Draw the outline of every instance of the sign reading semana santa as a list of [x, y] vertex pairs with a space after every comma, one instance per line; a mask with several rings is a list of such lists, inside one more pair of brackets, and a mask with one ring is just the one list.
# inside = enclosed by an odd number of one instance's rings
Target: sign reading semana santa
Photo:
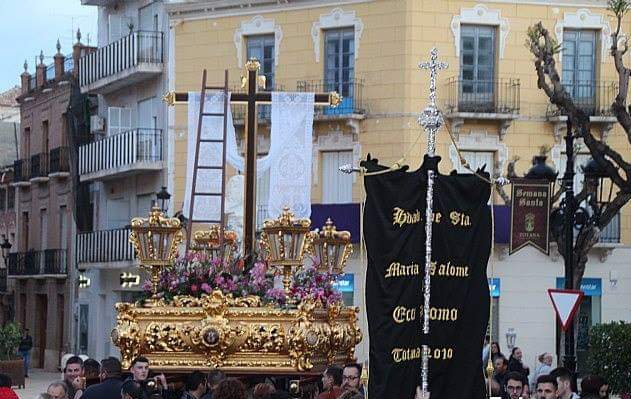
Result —
[[380, 398], [413, 399], [421, 380], [422, 345], [429, 344], [429, 391], [434, 399], [481, 399], [486, 397], [481, 351], [488, 323], [490, 294], [486, 271], [491, 242], [491, 218], [489, 204], [490, 186], [473, 174], [436, 175], [434, 184], [431, 279], [430, 322], [429, 337], [422, 335], [423, 303], [423, 280], [426, 250], [425, 237], [427, 170], [424, 166], [414, 172], [404, 169], [374, 174], [367, 173], [364, 180], [367, 196], [364, 218], [364, 230], [368, 259], [366, 278], [366, 307], [370, 340], [370, 362], [369, 397]]
[[511, 232], [509, 250], [510, 255], [529, 245], [534, 247], [547, 255], [549, 254], [549, 221], [551, 197], [550, 194], [550, 185], [547, 181], [519, 179], [513, 179], [512, 184], [511, 207]]
[[567, 331], [582, 301], [584, 294], [582, 291], [565, 289], [549, 289], [548, 293], [550, 297], [563, 331]]

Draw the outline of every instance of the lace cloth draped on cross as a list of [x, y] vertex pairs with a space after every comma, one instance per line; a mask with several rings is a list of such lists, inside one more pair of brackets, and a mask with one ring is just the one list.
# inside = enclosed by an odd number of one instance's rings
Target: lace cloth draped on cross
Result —
[[[272, 99], [271, 143], [269, 153], [257, 160], [257, 178], [270, 169], [270, 192], [269, 217], [277, 217], [285, 206], [290, 206], [298, 217], [310, 217], [310, 207], [313, 110], [315, 99], [314, 93], [287, 93], [273, 92]], [[197, 134], [200, 94], [196, 92], [188, 92], [188, 137], [186, 189], [183, 210], [188, 212], [193, 184], [192, 180]], [[228, 102], [228, 109], [226, 137], [226, 159], [228, 164], [240, 171], [245, 171], [245, 161], [238, 148], [230, 104]], [[193, 219], [219, 220], [221, 210], [220, 197], [198, 196], [195, 200]], [[220, 169], [198, 169], [197, 193], [214, 193], [221, 192], [224, 172]], [[198, 166], [221, 166], [223, 147], [222, 143], [200, 143]], [[223, 116], [205, 116], [202, 124], [201, 139], [222, 139], [223, 125]], [[205, 113], [223, 113], [223, 92], [207, 93], [205, 101]]]

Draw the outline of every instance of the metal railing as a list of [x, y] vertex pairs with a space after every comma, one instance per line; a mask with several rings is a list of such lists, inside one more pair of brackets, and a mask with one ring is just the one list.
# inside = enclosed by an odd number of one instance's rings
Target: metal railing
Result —
[[115, 74], [143, 63], [158, 64], [163, 63], [163, 33], [158, 31], [135, 31], [124, 37], [80, 58], [79, 63], [79, 82], [82, 87], [93, 83], [98, 80]]
[[31, 170], [30, 177], [31, 179], [41, 177], [45, 177], [48, 175], [49, 165], [48, 161], [49, 159], [49, 153], [40, 153], [35, 155], [31, 156]]
[[73, 71], [74, 67], [74, 59], [72, 54], [69, 54], [68, 56], [67, 54], [64, 60], [64, 73], [69, 73]]
[[[577, 107], [581, 109], [589, 116], [602, 117], [613, 116], [612, 105], [618, 92], [618, 82], [612, 81], [605, 82], [597, 81], [580, 81], [570, 84], [565, 82], [563, 85]], [[549, 104], [547, 111], [547, 116], [550, 117], [560, 116], [564, 114], [554, 105]]]
[[514, 79], [476, 80], [468, 80], [454, 77], [447, 80], [446, 93], [447, 98], [445, 104], [447, 112], [496, 113], [510, 114], [519, 112], [520, 106], [520, 79]]
[[50, 173], [69, 172], [69, 155], [67, 147], [59, 147], [50, 151]]
[[19, 159], [14, 162], [14, 182], [19, 182], [28, 181], [30, 177], [31, 171], [31, 159]]
[[65, 275], [67, 272], [67, 263], [66, 250], [62, 249], [47, 249], [40, 251], [31, 251], [10, 253], [8, 259], [9, 263], [8, 268], [8, 276], [26, 276], [49, 275]]
[[621, 220], [620, 215], [618, 212], [606, 227], [601, 231], [599, 241], [601, 243], [620, 243], [621, 233], [620, 235]]
[[153, 162], [163, 160], [163, 146], [162, 129], [151, 129], [139, 128], [106, 137], [102, 139], [79, 147], [79, 173], [84, 174], [91, 173], [103, 170], [112, 169], [127, 165], [132, 165], [139, 162]]
[[100, 263], [109, 262], [132, 261], [134, 258], [134, 250], [129, 240], [129, 236], [132, 231], [128, 228], [118, 228], [120, 229], [102, 230], [78, 234], [77, 243], [77, 259], [78, 263]]
[[297, 82], [297, 91], [302, 92], [316, 92], [314, 93], [337, 91], [342, 97], [341, 104], [334, 108], [330, 107], [317, 107], [315, 111], [316, 115], [337, 115], [366, 114], [365, 106], [363, 102], [363, 91], [364, 83], [363, 79], [351, 79], [347, 82], [327, 80], [303, 80]]
[[[232, 104], [231, 108], [233, 119], [236, 123], [242, 123], [245, 121], [247, 114], [247, 104]], [[271, 104], [261, 104], [257, 106], [257, 122], [267, 122], [271, 121]], [[282, 85], [276, 85], [271, 88], [266, 88], [265, 91], [285, 91], [285, 87]], [[232, 93], [244, 92], [244, 88], [239, 87], [232, 89]]]
[[54, 81], [55, 79], [55, 65], [54, 63], [47, 66], [45, 72], [45, 81], [47, 82]]

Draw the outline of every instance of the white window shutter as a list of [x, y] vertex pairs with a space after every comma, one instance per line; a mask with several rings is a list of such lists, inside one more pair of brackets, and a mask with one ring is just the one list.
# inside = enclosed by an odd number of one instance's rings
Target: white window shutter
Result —
[[347, 163], [352, 163], [352, 151], [329, 151], [322, 153], [322, 202], [327, 204], [340, 203], [348, 203], [352, 202], [352, 188], [353, 180], [351, 175], [342, 174], [339, 170], [340, 166]]
[[108, 19], [109, 35], [109, 42], [111, 43], [120, 39], [123, 35], [121, 28], [122, 23], [120, 15], [109, 15]]

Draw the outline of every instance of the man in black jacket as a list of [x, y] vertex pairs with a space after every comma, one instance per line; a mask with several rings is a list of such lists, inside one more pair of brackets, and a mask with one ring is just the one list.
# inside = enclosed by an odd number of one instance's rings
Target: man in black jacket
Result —
[[101, 383], [88, 387], [80, 399], [121, 399], [121, 387], [123, 383], [121, 380], [121, 372], [122, 368], [119, 360], [113, 357], [110, 357], [102, 360], [99, 375]]
[[28, 371], [30, 364], [30, 352], [33, 346], [33, 340], [29, 333], [29, 329], [25, 329], [21, 340], [18, 347], [18, 351], [24, 360], [24, 368], [25, 378], [28, 378]]

